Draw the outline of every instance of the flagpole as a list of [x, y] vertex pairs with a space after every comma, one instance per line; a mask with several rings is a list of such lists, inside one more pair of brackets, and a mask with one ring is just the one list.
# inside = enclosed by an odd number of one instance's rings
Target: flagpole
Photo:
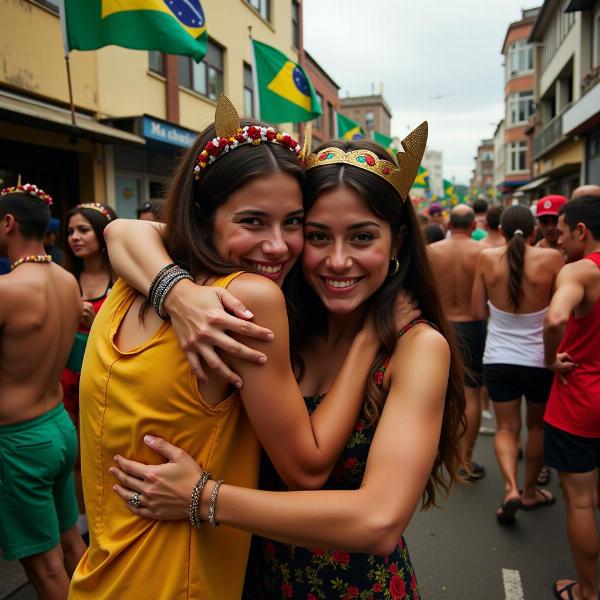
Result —
[[65, 50], [65, 60], [67, 76], [70, 107], [72, 125], [74, 129], [77, 127], [75, 113], [73, 94], [71, 73], [70, 64], [70, 55], [67, 34], [65, 6], [65, 0], [59, 0], [59, 11], [64, 50]]
[[252, 73], [253, 85], [255, 92], [253, 95], [253, 111], [257, 119], [261, 121], [260, 108], [260, 104], [258, 82], [257, 72], [256, 65], [256, 59], [254, 49], [252, 33], [252, 27], [250, 24], [248, 27], [248, 33], [249, 39], [252, 64]]

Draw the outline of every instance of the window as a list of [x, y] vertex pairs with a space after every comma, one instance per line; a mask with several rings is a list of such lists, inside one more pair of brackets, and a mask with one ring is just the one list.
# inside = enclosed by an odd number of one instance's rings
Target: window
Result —
[[513, 142], [507, 145], [507, 172], [513, 172], [526, 171], [527, 141], [519, 141], [517, 142]]
[[524, 40], [521, 40], [516, 42], [509, 47], [507, 64], [508, 72], [508, 78], [517, 76], [519, 75], [533, 70], [533, 46]]
[[596, 66], [600, 64], [600, 13], [596, 17], [594, 24], [595, 32], [594, 39], [595, 37], [595, 50], [593, 60], [593, 65]]
[[224, 91], [224, 50], [209, 40], [208, 42], [207, 53], [202, 62], [196, 63], [189, 57], [179, 56], [179, 81], [180, 85], [191, 89], [213, 100], [217, 100], [219, 95]]
[[292, 0], [292, 6], [291, 4], [292, 14], [292, 41], [294, 48], [300, 48], [300, 6], [298, 0]]
[[[323, 114], [320, 115], [314, 119], [314, 127], [318, 129], [322, 129], [323, 127]], [[323, 109], [323, 99], [322, 95], [317, 92], [317, 95], [318, 103], [321, 108], [322, 111]]]
[[166, 74], [165, 73], [164, 57], [162, 53], [158, 51], [149, 51], [149, 71], [162, 75]]
[[263, 19], [270, 22], [271, 18], [271, 0], [245, 0], [256, 12], [258, 12]]
[[533, 91], [525, 91], [511, 94], [508, 101], [508, 112], [507, 119], [509, 127], [519, 125], [526, 124], [531, 116], [534, 112], [534, 100]]
[[244, 111], [244, 117], [252, 117], [256, 116], [254, 113], [254, 83], [252, 69], [250, 65], [244, 63], [243, 68], [243, 77], [244, 87], [243, 91]]

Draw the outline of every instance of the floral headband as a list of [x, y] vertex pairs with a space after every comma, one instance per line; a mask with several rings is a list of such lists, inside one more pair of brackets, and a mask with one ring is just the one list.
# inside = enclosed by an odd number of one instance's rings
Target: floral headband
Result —
[[47, 206], [51, 206], [53, 204], [52, 197], [34, 184], [27, 183], [25, 184], [18, 184], [17, 186], [4, 188], [0, 192], [0, 196], [2, 196], [14, 193], [24, 193], [29, 194], [38, 198], [42, 200]]
[[262, 143], [276, 143], [288, 149], [299, 158], [306, 156], [306, 148], [302, 148], [296, 139], [284, 132], [280, 132], [271, 127], [266, 127], [259, 125], [252, 125], [241, 127], [239, 115], [230, 100], [222, 93], [218, 100], [215, 115], [215, 125], [216, 137], [207, 143], [198, 156], [193, 170], [195, 179], [199, 179], [202, 172], [220, 157], [244, 145], [258, 145]]
[[113, 218], [109, 211], [106, 208], [106, 207], [99, 203], [83, 203], [76, 206], [77, 209], [82, 209], [82, 208], [94, 210], [101, 213], [106, 219], [110, 222]]

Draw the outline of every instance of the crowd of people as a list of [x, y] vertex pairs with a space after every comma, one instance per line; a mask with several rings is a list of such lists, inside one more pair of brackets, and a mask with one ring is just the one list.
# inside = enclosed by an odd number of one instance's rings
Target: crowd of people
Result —
[[[220, 97], [214, 122], [182, 157], [172, 177], [164, 206], [141, 205], [137, 220], [120, 220], [108, 205], [82, 202], [65, 216], [63, 255], [56, 251], [60, 224], [50, 217], [51, 196], [30, 183], [2, 190], [0, 197], [0, 253], [8, 257], [9, 273], [0, 278], [0, 453], [11, 476], [0, 489], [0, 544], [5, 560], [20, 560], [41, 599], [122, 599], [152, 592], [152, 598], [295, 598], [370, 597], [419, 598], [417, 579], [403, 534], [420, 501], [428, 509], [441, 491], [484, 478], [488, 468], [474, 459], [483, 414], [493, 406], [496, 419], [494, 447], [505, 486], [495, 518], [502, 527], [514, 524], [518, 514], [550, 506], [558, 500], [543, 486], [551, 467], [558, 471], [567, 511], [569, 539], [578, 579], [555, 582], [556, 598], [598, 599], [597, 567], [600, 541], [595, 521], [600, 437], [600, 187], [582, 185], [569, 200], [557, 194], [541, 198], [534, 207], [487, 205], [485, 199], [454, 207], [447, 216], [437, 204], [418, 216], [408, 196], [427, 142], [426, 122], [408, 135], [396, 159], [370, 141], [328, 141], [311, 152], [310, 138], [302, 146], [288, 134], [254, 122], [241, 122], [227, 98]], [[526, 399], [526, 442], [521, 450], [521, 400]], [[516, 481], [519, 452], [526, 458], [523, 483]]]

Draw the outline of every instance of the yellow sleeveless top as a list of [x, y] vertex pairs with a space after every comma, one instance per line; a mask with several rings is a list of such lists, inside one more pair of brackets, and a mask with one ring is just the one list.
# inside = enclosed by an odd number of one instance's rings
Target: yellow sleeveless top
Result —
[[[250, 535], [226, 526], [191, 528], [189, 521], [156, 521], [139, 518], [132, 513], [111, 488], [117, 482], [109, 472], [115, 454], [153, 464], [164, 462], [160, 456], [150, 450], [142, 440], [145, 433], [161, 436], [185, 450], [216, 477], [240, 486], [256, 488], [259, 464], [259, 444], [236, 391], [214, 408], [207, 404], [199, 392], [196, 379], [169, 323], [165, 322], [149, 340], [127, 352], [119, 351], [113, 340], [121, 322], [136, 297], [136, 292], [119, 280], [95, 319], [85, 355], [80, 386], [81, 410], [80, 423], [82, 475], [90, 534], [90, 545], [73, 575], [69, 599], [117, 600], [147, 598], [154, 600], [235, 600], [241, 596], [249, 546]], [[240, 272], [216, 280], [212, 286], [226, 287]]]

